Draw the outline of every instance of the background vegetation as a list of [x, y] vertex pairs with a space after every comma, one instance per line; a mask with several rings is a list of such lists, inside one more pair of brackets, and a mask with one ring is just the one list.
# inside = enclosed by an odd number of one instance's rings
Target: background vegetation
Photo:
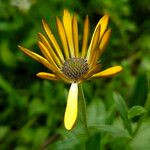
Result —
[[[43, 149], [66, 150], [86, 149], [91, 150], [108, 149], [117, 150], [121, 149], [146, 150], [150, 150], [150, 126], [149, 105], [150, 97], [148, 94], [148, 71], [150, 64], [150, 21], [149, 17], [150, 11], [150, 5], [149, 0], [120, 0], [116, 1], [110, 0], [44, 0], [0, 0], [0, 149], [3, 150], [32, 150]], [[90, 128], [90, 138], [85, 135], [82, 123], [79, 119], [75, 128], [72, 132], [68, 132], [64, 129], [63, 122], [63, 118], [66, 102], [66, 98], [69, 86], [63, 83], [49, 81], [36, 78], [35, 73], [46, 70], [42, 65], [27, 57], [18, 49], [17, 45], [20, 44], [39, 53], [37, 46], [37, 32], [43, 32], [41, 20], [44, 16], [48, 22], [57, 38], [57, 32], [55, 24], [55, 19], [56, 15], [62, 17], [64, 7], [72, 13], [78, 14], [79, 26], [79, 31], [80, 40], [82, 37], [83, 22], [86, 14], [89, 14], [90, 22], [91, 35], [98, 20], [106, 13], [110, 15], [110, 22], [109, 27], [111, 27], [113, 32], [108, 46], [104, 54], [100, 59], [104, 68], [117, 64], [123, 66], [124, 70], [122, 73], [113, 78], [105, 79], [101, 79], [94, 81], [89, 81], [84, 84], [84, 90], [87, 103], [88, 115], [88, 125], [96, 125]]]

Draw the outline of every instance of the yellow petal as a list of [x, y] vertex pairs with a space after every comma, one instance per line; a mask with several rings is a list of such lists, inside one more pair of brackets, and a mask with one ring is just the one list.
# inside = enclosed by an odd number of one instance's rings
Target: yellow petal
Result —
[[83, 78], [85, 79], [89, 79], [91, 76], [99, 71], [101, 67], [101, 64], [96, 64], [96, 65], [92, 67], [86, 75], [85, 74]]
[[102, 53], [106, 46], [109, 40], [111, 33], [111, 29], [108, 29], [104, 34], [100, 43], [100, 53]]
[[83, 37], [82, 46], [82, 52], [81, 56], [84, 58], [85, 58], [87, 50], [87, 46], [89, 34], [89, 20], [87, 15], [84, 23]]
[[38, 33], [38, 35], [40, 39], [40, 40], [47, 49], [49, 53], [57, 65], [60, 67], [62, 66], [62, 62], [61, 61], [54, 51], [50, 44], [42, 33]]
[[58, 66], [56, 64], [53, 59], [48, 50], [43, 43], [39, 41], [38, 44], [39, 47], [42, 53], [49, 62], [59, 70]]
[[36, 74], [36, 76], [43, 79], [54, 80], [58, 80], [59, 79], [55, 74], [44, 72], [40, 72]]
[[99, 47], [96, 49], [95, 48], [94, 54], [91, 59], [90, 62], [92, 65], [92, 66], [96, 64], [98, 61], [106, 46], [109, 40], [111, 33], [111, 29], [108, 29], [104, 34], [101, 40]]
[[70, 83], [70, 80], [62, 73], [60, 69], [56, 64], [51, 56], [48, 52], [47, 48], [43, 45], [43, 43], [39, 41], [38, 43], [39, 45], [39, 49], [40, 47], [41, 51], [51, 63], [54, 69], [52, 70], [58, 77], [62, 79], [68, 83]]
[[78, 57], [79, 46], [78, 41], [78, 28], [77, 17], [75, 16], [73, 16], [73, 37], [74, 45], [75, 53], [75, 57]]
[[60, 71], [54, 73], [59, 77], [59, 78], [63, 80], [67, 83], [72, 83], [72, 81], [67, 77], [59, 70]]
[[92, 57], [93, 59], [93, 54], [95, 51], [95, 49], [99, 46], [99, 42], [100, 28], [102, 27], [98, 26], [98, 28], [97, 28], [93, 37], [90, 44], [87, 55], [87, 60], [90, 61], [91, 61]]
[[66, 35], [62, 22], [60, 21], [58, 17], [56, 19], [56, 23], [58, 31], [59, 36], [63, 46], [65, 55], [67, 60], [68, 58], [69, 60], [69, 53], [68, 46], [67, 42]]
[[98, 40], [100, 41], [102, 36], [103, 36], [104, 33], [107, 27], [108, 22], [109, 18], [108, 15], [104, 15], [99, 21], [96, 26], [94, 32], [92, 36], [90, 45], [88, 49], [87, 59], [89, 59], [91, 52], [92, 49], [91, 48], [92, 44], [94, 41], [95, 34], [97, 33], [97, 29], [99, 28], [100, 25], [100, 29], [101, 29], [99, 33], [99, 37], [98, 35], [99, 39]]
[[99, 38], [100, 30], [101, 27], [99, 25], [98, 27], [93, 38], [93, 40], [91, 44], [91, 50], [95, 49], [98, 43]]
[[62, 62], [64, 62], [64, 58], [60, 48], [53, 34], [52, 33], [50, 28], [46, 21], [43, 19], [42, 20], [43, 26], [52, 44], [55, 49], [55, 50]]
[[75, 56], [74, 49], [73, 37], [72, 30], [72, 17], [68, 11], [66, 10], [64, 10], [63, 21], [64, 28], [66, 33], [68, 43], [71, 55], [71, 57], [74, 57]]
[[99, 54], [97, 54], [99, 50], [97, 49], [96, 49], [90, 60], [90, 61], [87, 62], [91, 65], [89, 65], [89, 69], [92, 69], [97, 63], [98, 65], [97, 56]]
[[104, 15], [100, 20], [97, 25], [96, 28], [97, 28], [100, 23], [101, 27], [100, 38], [102, 37], [104, 33], [107, 28], [108, 22], [109, 20], [109, 16], [108, 15]]
[[53, 71], [56, 71], [57, 70], [55, 66], [51, 65], [45, 58], [29, 50], [21, 46], [18, 46], [20, 50], [24, 52], [25, 54], [39, 62], [49, 69]]
[[65, 110], [64, 124], [67, 130], [68, 128], [68, 130], [72, 129], [73, 126], [77, 118], [78, 108], [78, 87], [77, 83], [72, 83], [69, 91], [67, 102], [66, 111]]
[[119, 73], [124, 69], [120, 66], [113, 66], [115, 67], [111, 67], [105, 70], [95, 74], [90, 78], [97, 78], [106, 77], [110, 77]]

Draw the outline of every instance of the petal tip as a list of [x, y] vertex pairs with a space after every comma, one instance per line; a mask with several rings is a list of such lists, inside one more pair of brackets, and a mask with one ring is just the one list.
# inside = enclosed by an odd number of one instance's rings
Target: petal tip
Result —
[[103, 17], [107, 20], [109, 20], [109, 15], [107, 14], [106, 13]]

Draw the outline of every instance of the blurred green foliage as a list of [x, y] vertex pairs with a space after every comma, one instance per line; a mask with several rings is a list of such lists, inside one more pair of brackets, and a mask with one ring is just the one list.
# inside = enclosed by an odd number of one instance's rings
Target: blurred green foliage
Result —
[[[108, 0], [49, 0], [45, 1], [41, 0], [0, 0], [0, 150], [25, 150], [29, 149], [33, 150], [42, 149], [67, 150], [85, 149], [90, 150], [108, 149], [117, 150], [121, 149], [146, 150], [150, 150], [150, 125], [149, 106], [150, 97], [148, 93], [147, 74], [150, 64], [150, 21], [149, 17], [150, 11], [150, 4], [149, 0], [122, 0], [118, 1]], [[89, 14], [90, 22], [91, 35], [98, 20], [106, 13], [110, 15], [110, 22], [109, 27], [111, 27], [113, 32], [107, 49], [101, 58], [103, 68], [118, 64], [123, 66], [124, 70], [122, 73], [111, 79], [102, 79], [91, 82], [91, 80], [84, 84], [84, 90], [87, 103], [87, 109], [89, 129], [91, 134], [89, 138], [85, 135], [81, 121], [79, 119], [75, 128], [72, 132], [65, 131], [63, 124], [63, 117], [65, 109], [67, 93], [69, 88], [67, 84], [43, 80], [36, 78], [35, 73], [46, 70], [42, 65], [27, 57], [17, 48], [18, 43], [39, 53], [39, 51], [36, 45], [37, 41], [37, 32], [43, 32], [41, 24], [41, 19], [46, 18], [57, 38], [58, 38], [55, 22], [55, 16], [61, 17], [64, 8], [68, 9], [72, 13], [78, 14], [79, 28], [79, 37], [81, 41], [82, 35], [83, 23], [85, 15]], [[133, 135], [133, 131], [139, 124], [139, 130]], [[121, 94], [113, 94], [116, 91]], [[143, 105], [146, 105], [146, 111]], [[147, 104], [145, 104], [147, 98]]]

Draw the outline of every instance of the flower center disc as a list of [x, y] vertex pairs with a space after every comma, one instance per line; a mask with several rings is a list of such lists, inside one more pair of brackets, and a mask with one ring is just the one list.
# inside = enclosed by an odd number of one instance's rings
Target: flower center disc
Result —
[[62, 70], [62, 71], [66, 76], [72, 80], [76, 81], [80, 79], [86, 72], [87, 74], [87, 72], [89, 68], [88, 64], [86, 59], [80, 58], [73, 58], [66, 60], [63, 65]]

